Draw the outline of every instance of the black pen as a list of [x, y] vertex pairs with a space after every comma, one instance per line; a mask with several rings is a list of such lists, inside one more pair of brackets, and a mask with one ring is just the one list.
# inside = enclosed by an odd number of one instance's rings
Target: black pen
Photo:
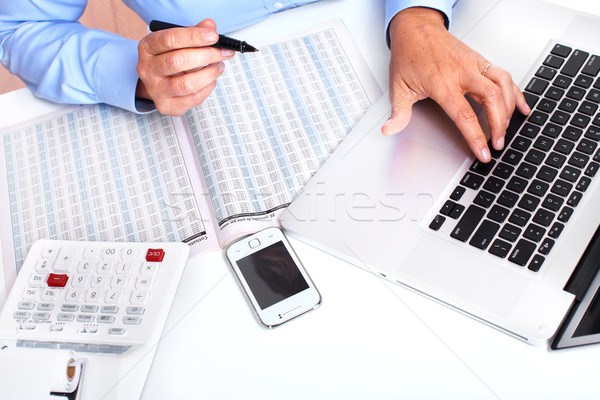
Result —
[[[237, 40], [220, 34], [218, 40], [215, 44], [211, 45], [213, 47], [241, 52], [241, 53], [250, 52], [255, 52], [259, 50], [250, 45], [246, 42]], [[179, 28], [183, 26], [155, 20], [151, 20], [149, 27], [152, 32], [173, 28]]]

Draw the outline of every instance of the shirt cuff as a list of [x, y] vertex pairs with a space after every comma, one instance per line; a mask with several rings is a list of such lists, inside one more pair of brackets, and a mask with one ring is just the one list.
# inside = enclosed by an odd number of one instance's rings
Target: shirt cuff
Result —
[[154, 104], [149, 100], [135, 98], [136, 91], [138, 80], [137, 68], [138, 58], [138, 41], [119, 38], [110, 42], [103, 47], [99, 55], [94, 76], [94, 85], [100, 102], [119, 107], [133, 112], [142, 113], [149, 112], [155, 110]]
[[451, 20], [452, 5], [455, 2], [451, 0], [407, 0], [399, 1], [387, 0], [386, 4], [385, 15], [386, 28], [385, 33], [387, 45], [390, 46], [389, 26], [392, 19], [399, 12], [411, 7], [423, 7], [435, 9], [441, 12], [444, 16], [446, 29], [449, 29]]

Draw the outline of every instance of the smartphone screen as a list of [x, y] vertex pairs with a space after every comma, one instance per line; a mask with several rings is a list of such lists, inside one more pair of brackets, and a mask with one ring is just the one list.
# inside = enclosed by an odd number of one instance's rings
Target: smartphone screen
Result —
[[303, 291], [309, 288], [309, 286], [283, 243], [284, 242], [278, 241], [269, 246], [259, 250], [252, 254], [241, 259], [237, 260], [237, 265], [260, 307], [263, 310], [285, 299]]

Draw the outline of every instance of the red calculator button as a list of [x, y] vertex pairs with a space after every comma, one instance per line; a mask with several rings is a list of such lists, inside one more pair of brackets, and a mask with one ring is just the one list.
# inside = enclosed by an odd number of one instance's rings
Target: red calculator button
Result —
[[162, 261], [164, 257], [165, 253], [163, 249], [149, 249], [146, 255], [146, 261], [149, 262], [162, 262]]
[[48, 278], [47, 283], [49, 287], [65, 287], [69, 277], [65, 274], [58, 274], [50, 273]]

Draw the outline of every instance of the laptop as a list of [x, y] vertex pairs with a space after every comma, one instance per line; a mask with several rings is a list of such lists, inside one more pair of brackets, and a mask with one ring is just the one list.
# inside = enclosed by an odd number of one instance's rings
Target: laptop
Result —
[[[600, 178], [596, 172], [600, 166], [600, 48], [595, 38], [600, 37], [600, 19], [539, 1], [481, 1], [478, 9], [471, 4], [462, 23], [471, 23], [462, 40], [514, 75], [534, 112], [528, 117], [516, 113], [511, 120], [504, 151], [492, 151], [494, 159], [489, 165], [477, 162], [451, 120], [431, 100], [415, 104], [411, 124], [397, 135], [386, 137], [379, 130], [391, 113], [387, 95], [374, 105], [281, 216], [282, 226], [288, 233], [394, 283], [409, 288], [529, 343], [562, 348], [600, 341], [599, 295], [600, 237]], [[454, 25], [461, 23], [460, 1]], [[485, 129], [485, 114], [481, 110], [480, 120]]]

